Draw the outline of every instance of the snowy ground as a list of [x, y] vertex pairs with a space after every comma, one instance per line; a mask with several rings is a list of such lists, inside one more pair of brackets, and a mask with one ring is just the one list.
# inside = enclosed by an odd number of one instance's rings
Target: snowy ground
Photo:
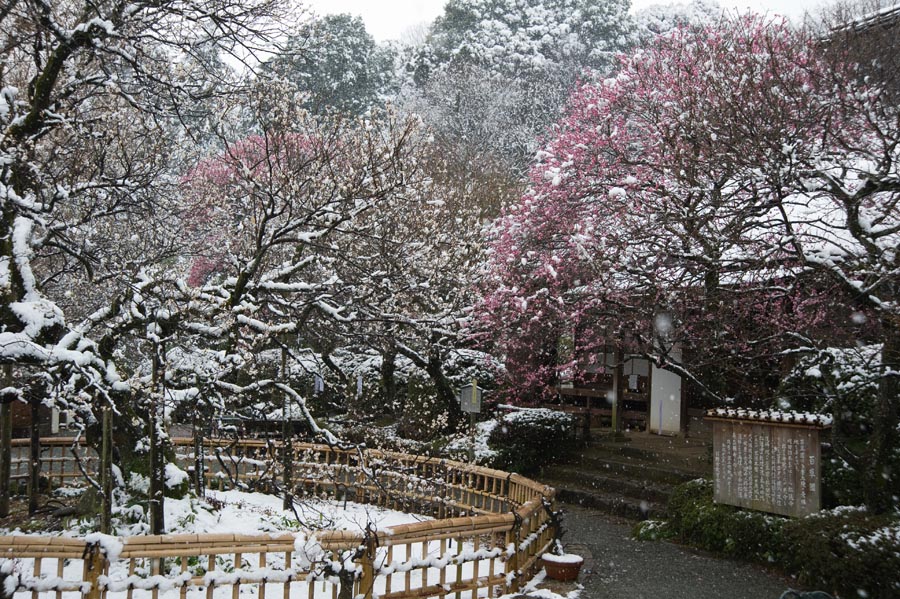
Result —
[[221, 509], [214, 511], [202, 508], [198, 509], [191, 505], [198, 503], [196, 499], [166, 500], [166, 521], [173, 523], [170, 532], [256, 534], [303, 530], [340, 529], [363, 531], [369, 521], [379, 530], [392, 526], [426, 520], [430, 518], [385, 509], [375, 506], [346, 502], [315, 500], [305, 500], [296, 504], [296, 513], [282, 510], [282, 498], [272, 495], [231, 490], [227, 491], [207, 491], [207, 497], [225, 504]]
[[[215, 581], [211, 595], [213, 599], [251, 598], [280, 599], [332, 599], [335, 587], [327, 582], [308, 583], [305, 579], [310, 566], [303, 554], [303, 548], [314, 544], [315, 529], [344, 529], [362, 531], [371, 522], [379, 531], [391, 526], [431, 519], [366, 505], [320, 500], [298, 504], [296, 513], [282, 510], [282, 500], [277, 496], [233, 491], [208, 491], [209, 502], [191, 498], [165, 500], [168, 533], [215, 533], [266, 534], [301, 531], [289, 564], [284, 553], [269, 553], [262, 564], [257, 554], [244, 554], [239, 565], [234, 554], [218, 554], [214, 572], [206, 572], [207, 557], [190, 560], [188, 574], [182, 576], [180, 560], [166, 560], [164, 576], [152, 576], [150, 560], [137, 560], [133, 577], [129, 575], [129, 560], [113, 560], [109, 569], [107, 599], [128, 599], [130, 586], [132, 599], [207, 599], [206, 585], [191, 586], [182, 594], [180, 579], [205, 575], [206, 582]], [[476, 571], [479, 577], [504, 574], [505, 565], [500, 556], [504, 548], [477, 547], [471, 541], [449, 544], [443, 556], [440, 541], [392, 546], [390, 554], [385, 546], [377, 549], [375, 564], [376, 570], [393, 575], [376, 577], [376, 595], [472, 578]], [[62, 581], [82, 581], [83, 561], [75, 559], [61, 561], [46, 556], [41, 563], [42, 581], [32, 580], [27, 587], [37, 590], [37, 599], [79, 599], [80, 592], [55, 593], [58, 568], [62, 568]], [[10, 568], [27, 582], [34, 575], [34, 559], [1, 560], [8, 572]], [[72, 536], [84, 536], [85, 526], [74, 525], [64, 530], [46, 534]], [[269, 584], [241, 583], [235, 596], [233, 584], [239, 568], [243, 580], [267, 580]], [[14, 599], [32, 599], [31, 591], [19, 590]], [[118, 532], [134, 530], [137, 526], [122, 523]], [[294, 583], [283, 584], [289, 572]], [[462, 592], [461, 597], [470, 599], [472, 592]]]

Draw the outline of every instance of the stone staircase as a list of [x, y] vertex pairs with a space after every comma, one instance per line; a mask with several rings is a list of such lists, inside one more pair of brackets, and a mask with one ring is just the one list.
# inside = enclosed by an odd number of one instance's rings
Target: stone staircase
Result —
[[665, 511], [666, 504], [675, 486], [698, 477], [712, 477], [710, 440], [705, 438], [664, 437], [639, 433], [631, 433], [618, 437], [594, 435], [594, 440], [564, 462], [548, 466], [538, 478], [558, 490], [558, 499], [564, 502], [578, 504], [622, 517], [639, 520], [661, 516]]

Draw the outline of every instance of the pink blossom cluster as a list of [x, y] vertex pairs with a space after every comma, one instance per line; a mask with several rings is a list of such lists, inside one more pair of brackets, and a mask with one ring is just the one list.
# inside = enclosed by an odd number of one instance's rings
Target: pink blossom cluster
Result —
[[[676, 343], [708, 363], [722, 356], [775, 354], [791, 333], [804, 335], [830, 326], [848, 288], [838, 267], [824, 274], [810, 267], [817, 251], [846, 252], [832, 261], [842, 267], [867, 247], [846, 236], [847, 203], [829, 187], [853, 185], [834, 165], [852, 163], [858, 157], [844, 146], [849, 138], [864, 144], [874, 135], [863, 114], [872, 92], [856, 81], [855, 71], [780, 20], [749, 15], [703, 28], [682, 28], [623, 59], [615, 77], [583, 84], [572, 95], [568, 109], [530, 171], [530, 187], [517, 204], [508, 207], [494, 228], [491, 254], [483, 279], [486, 291], [477, 310], [481, 326], [505, 356], [514, 402], [538, 398], [563, 370], [590, 363], [602, 348], [614, 346], [649, 355], [664, 365]], [[571, 355], [564, 356], [558, 339], [573, 338]], [[663, 331], [656, 324], [661, 313], [672, 326]]]

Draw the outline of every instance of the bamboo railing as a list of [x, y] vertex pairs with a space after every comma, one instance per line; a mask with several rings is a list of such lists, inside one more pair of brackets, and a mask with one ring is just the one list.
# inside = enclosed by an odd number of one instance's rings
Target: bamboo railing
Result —
[[[0, 577], [12, 575], [14, 585], [0, 583], [0, 588], [16, 588], [15, 599], [148, 599], [240, 599], [241, 595], [262, 599], [341, 599], [355, 597], [394, 599], [445, 597], [472, 599], [514, 592], [539, 566], [539, 558], [556, 535], [550, 509], [555, 490], [519, 475], [453, 461], [377, 450], [340, 449], [318, 444], [214, 439], [203, 441], [204, 476], [209, 486], [224, 489], [245, 485], [262, 491], [281, 479], [282, 451], [292, 451], [292, 492], [299, 496], [347, 500], [430, 516], [436, 519], [374, 530], [358, 531], [336, 530], [254, 535], [220, 534], [135, 536], [118, 538], [90, 535], [82, 539], [26, 535], [0, 536]], [[72, 439], [44, 439], [41, 445], [53, 460], [42, 460], [42, 474], [53, 484], [71, 485], [83, 477], [70, 451]], [[192, 439], [173, 439], [178, 462], [187, 470], [195, 464]], [[14, 447], [13, 478], [26, 476], [26, 445]], [[82, 466], [90, 473], [97, 468], [96, 455], [81, 449]]]

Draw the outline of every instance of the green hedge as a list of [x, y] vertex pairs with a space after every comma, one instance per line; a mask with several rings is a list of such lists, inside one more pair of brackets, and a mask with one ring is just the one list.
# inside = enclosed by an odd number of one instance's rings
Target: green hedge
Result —
[[568, 414], [547, 409], [517, 408], [502, 416], [488, 438], [488, 446], [497, 453], [495, 464], [497, 468], [524, 474], [536, 472], [545, 465], [564, 456], [575, 447], [574, 418]]
[[895, 599], [900, 596], [900, 519], [896, 514], [876, 516], [868, 514], [862, 508], [836, 508], [801, 519], [790, 521], [785, 525], [781, 564], [805, 585], [833, 589], [843, 597], [858, 597], [872, 599]]
[[713, 489], [710, 481], [699, 479], [678, 486], [670, 499], [668, 510], [671, 517], [667, 524], [671, 534], [681, 542], [734, 558], [767, 562], [776, 560], [773, 548], [780, 546], [781, 532], [785, 519], [758, 512], [746, 511], [730, 506], [715, 504], [712, 500]]
[[900, 596], [900, 517], [896, 514], [871, 516], [862, 508], [843, 507], [824, 511], [804, 518], [789, 519], [712, 503], [713, 485], [707, 480], [696, 480], [679, 486], [672, 495], [668, 507], [668, 521], [644, 521], [636, 527], [635, 534], [640, 539], [671, 539], [725, 556], [777, 565], [787, 573], [797, 577], [801, 585], [834, 593], [843, 598], [892, 599]]

